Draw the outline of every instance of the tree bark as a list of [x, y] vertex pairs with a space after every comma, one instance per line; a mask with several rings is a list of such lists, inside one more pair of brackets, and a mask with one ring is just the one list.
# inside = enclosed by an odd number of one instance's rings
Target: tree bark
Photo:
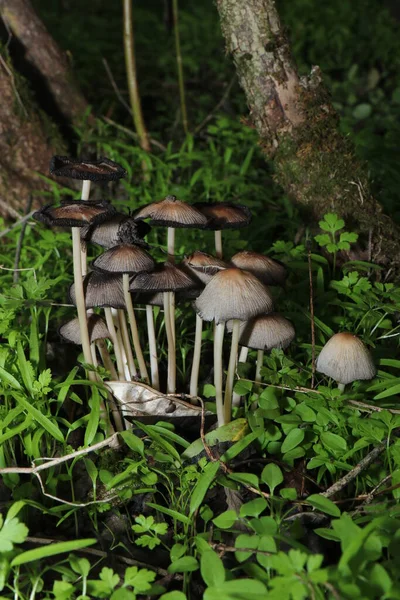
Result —
[[88, 106], [87, 102], [74, 82], [67, 58], [53, 39], [40, 19], [35, 12], [29, 0], [0, 0], [0, 16], [8, 27], [24, 47], [26, 60], [32, 64], [41, 74], [60, 112], [68, 122], [78, 123]]
[[396, 275], [400, 276], [400, 228], [387, 216], [383, 214], [382, 208], [371, 193], [367, 166], [356, 158], [352, 142], [338, 131], [339, 118], [331, 104], [328, 92], [321, 82], [321, 75], [318, 66], [313, 68], [308, 78], [299, 78], [291, 52], [289, 42], [284, 32], [273, 0], [216, 0], [227, 48], [232, 55], [237, 70], [239, 81], [246, 95], [251, 120], [258, 132], [261, 146], [268, 158], [274, 162], [276, 180], [294, 201], [310, 210], [316, 218], [320, 218], [327, 212], [335, 212], [347, 220], [348, 224], [371, 239], [371, 259], [380, 264], [393, 267]]

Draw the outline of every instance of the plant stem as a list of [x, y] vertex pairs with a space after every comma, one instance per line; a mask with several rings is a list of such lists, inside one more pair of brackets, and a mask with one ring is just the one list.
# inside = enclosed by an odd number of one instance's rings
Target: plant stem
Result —
[[123, 343], [125, 350], [129, 370], [131, 379], [137, 376], [137, 372], [131, 347], [128, 329], [124, 310], [120, 309], [118, 311], [118, 317], [121, 333]]
[[339, 389], [341, 393], [343, 393], [345, 388], [345, 384], [339, 383], [338, 384], [338, 389]]
[[151, 380], [152, 386], [155, 390], [159, 391], [160, 387], [159, 380], [158, 361], [156, 340], [154, 323], [153, 308], [151, 305], [146, 305], [146, 314], [148, 335], [149, 347], [150, 360], [151, 372]]
[[255, 382], [260, 384], [261, 380], [261, 369], [263, 365], [264, 354], [264, 350], [257, 350], [257, 358], [256, 365]]
[[232, 333], [231, 346], [228, 369], [226, 382], [224, 402], [224, 409], [225, 423], [229, 423], [231, 419], [232, 407], [232, 395], [235, 372], [236, 367], [238, 350], [240, 327], [240, 322], [238, 319], [234, 319], [232, 325]]
[[105, 342], [103, 339], [100, 339], [95, 342], [99, 351], [104, 368], [109, 371], [110, 375], [113, 380], [117, 380], [118, 376], [117, 372], [112, 361]]
[[138, 361], [141, 378], [148, 382], [149, 382], [149, 378], [140, 342], [138, 330], [131, 295], [129, 291], [129, 274], [125, 273], [123, 275], [123, 287], [124, 295], [132, 337], [135, 353]]
[[168, 261], [173, 264], [175, 263], [175, 228], [171, 227], [167, 227], [167, 243]]
[[93, 366], [96, 368], [98, 367], [98, 363], [96, 353], [96, 347], [94, 342], [91, 342], [91, 346], [92, 362]]
[[114, 351], [116, 360], [119, 379], [121, 381], [126, 381], [124, 369], [123, 364], [121, 348], [118, 342], [118, 338], [113, 319], [112, 312], [110, 307], [105, 307], [104, 310], [107, 325], [114, 348]]
[[194, 399], [198, 394], [198, 383], [199, 371], [201, 355], [202, 333], [203, 320], [201, 318], [197, 313], [196, 316], [196, 325], [195, 334], [194, 351], [192, 361], [192, 366], [190, 384], [190, 395]]
[[[73, 264], [76, 300], [76, 304], [79, 323], [82, 347], [85, 363], [92, 364], [92, 358], [87, 323], [87, 317], [82, 276], [81, 261], [81, 254], [80, 231], [79, 227], [72, 227]], [[97, 380], [96, 374], [90, 370], [88, 373], [88, 377], [92, 382]]]
[[214, 383], [216, 395], [216, 406], [218, 422], [218, 426], [224, 425], [225, 421], [223, 397], [223, 374], [222, 355], [225, 323], [223, 322], [215, 325], [214, 336]]
[[[82, 243], [81, 241], [81, 262], [82, 276], [84, 277], [87, 273], [87, 246], [86, 242]], [[91, 180], [82, 180], [81, 196], [81, 200], [86, 202], [89, 198], [91, 185]]]
[[164, 303], [164, 319], [167, 338], [168, 350], [168, 370], [167, 389], [167, 393], [175, 393], [176, 389], [176, 369], [175, 346], [171, 327], [170, 304], [170, 293], [165, 291], [163, 295]]
[[216, 257], [221, 259], [223, 257], [222, 242], [222, 231], [217, 229], [214, 233], [215, 237], [215, 245]]
[[182, 123], [186, 135], [188, 132], [188, 124], [186, 103], [183, 71], [181, 50], [180, 45], [179, 25], [178, 18], [178, 0], [173, 0], [172, 5], [174, 28], [176, 56], [178, 75], [179, 88], [181, 109], [182, 117]]
[[[239, 355], [238, 362], [243, 363], [245, 363], [247, 359], [249, 349], [245, 346], [242, 346], [241, 350]], [[236, 407], [240, 406], [241, 400], [241, 395], [235, 392], [233, 392], [232, 399], [232, 406]]]
[[132, 6], [132, 0], [123, 0], [123, 17], [124, 49], [127, 78], [130, 100], [135, 128], [138, 135], [141, 148], [147, 152], [151, 151], [148, 133], [144, 121], [138, 87], [136, 66], [133, 27]]

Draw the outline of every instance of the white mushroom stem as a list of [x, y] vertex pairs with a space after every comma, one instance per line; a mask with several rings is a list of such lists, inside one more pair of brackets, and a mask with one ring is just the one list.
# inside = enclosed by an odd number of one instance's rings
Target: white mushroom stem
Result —
[[167, 229], [167, 243], [168, 261], [172, 263], [176, 262], [175, 261], [175, 228], [169, 227]]
[[215, 247], [216, 257], [221, 259], [223, 257], [222, 242], [222, 232], [221, 230], [217, 230], [213, 233], [215, 233]]
[[121, 332], [120, 320], [119, 319], [118, 309], [112, 307], [111, 310], [112, 315], [118, 343], [121, 351], [121, 354], [124, 371], [125, 381], [130, 381], [131, 377], [130, 370], [128, 366], [128, 362], [127, 355]]
[[112, 380], [118, 380], [118, 375], [111, 358], [104, 340], [101, 339], [96, 341], [96, 344], [104, 367], [110, 374]]
[[176, 368], [175, 345], [174, 343], [171, 325], [170, 304], [170, 292], [163, 292], [164, 310], [164, 319], [167, 338], [168, 350], [168, 367], [167, 388], [167, 392], [174, 394], [176, 390]]
[[200, 364], [201, 354], [202, 333], [203, 321], [200, 316], [196, 313], [196, 326], [195, 333], [194, 350], [192, 362], [192, 366], [190, 382], [190, 396], [195, 399], [198, 395], [198, 381]]
[[[247, 359], [249, 348], [245, 346], [242, 346], [242, 347], [239, 354], [238, 362], [243, 363], [245, 363]], [[241, 403], [241, 395], [235, 392], [233, 392], [232, 399], [232, 406], [237, 407], [239, 407]]]
[[341, 393], [343, 393], [345, 388], [345, 384], [341, 383], [338, 383], [338, 389], [339, 389]]
[[175, 313], [175, 292], [169, 292], [170, 296], [170, 308], [171, 326], [172, 334], [174, 342], [175, 350], [176, 352], [176, 340]]
[[117, 365], [118, 377], [120, 381], [126, 381], [124, 369], [121, 349], [120, 345], [118, 341], [117, 333], [115, 328], [111, 308], [105, 306], [104, 311], [107, 325], [114, 348], [114, 351]]
[[122, 309], [118, 309], [118, 318], [121, 331], [121, 334], [126, 356], [131, 379], [137, 376], [137, 372], [131, 347], [128, 328], [126, 320], [125, 313]]
[[[92, 362], [92, 357], [87, 322], [87, 317], [82, 276], [81, 261], [81, 254], [80, 231], [79, 227], [72, 227], [73, 264], [76, 300], [76, 304], [80, 330], [81, 341], [84, 358], [84, 361], [90, 365]], [[96, 374], [90, 370], [87, 375], [92, 382], [97, 380]]]
[[232, 323], [232, 334], [230, 355], [225, 389], [224, 406], [224, 411], [225, 423], [229, 423], [231, 419], [232, 407], [232, 396], [234, 379], [236, 367], [238, 350], [240, 329], [240, 320], [234, 319]]
[[123, 289], [127, 313], [131, 331], [132, 339], [136, 356], [137, 357], [141, 378], [148, 382], [149, 382], [149, 378], [143, 354], [140, 342], [138, 330], [131, 295], [129, 291], [129, 274], [125, 273], [123, 275]]
[[256, 370], [255, 377], [255, 382], [260, 384], [261, 380], [261, 371], [263, 364], [264, 354], [264, 350], [257, 350]]
[[[87, 246], [84, 242], [81, 246], [81, 262], [82, 276], [85, 276], [87, 273]], [[81, 196], [81, 200], [86, 201], [89, 199], [91, 184], [91, 180], [83, 180], [82, 183]]]
[[216, 406], [218, 422], [218, 426], [225, 425], [225, 420], [223, 398], [223, 372], [222, 357], [225, 323], [223, 322], [215, 325], [214, 336], [214, 382], [216, 397]]
[[158, 360], [156, 340], [154, 323], [153, 308], [151, 305], [146, 305], [146, 314], [148, 335], [149, 347], [150, 358], [151, 374], [151, 380], [152, 386], [157, 392], [160, 388], [159, 379]]
[[94, 342], [92, 342], [91, 345], [92, 363], [95, 368], [99, 367], [98, 366], [98, 363], [96, 353], [96, 347]]

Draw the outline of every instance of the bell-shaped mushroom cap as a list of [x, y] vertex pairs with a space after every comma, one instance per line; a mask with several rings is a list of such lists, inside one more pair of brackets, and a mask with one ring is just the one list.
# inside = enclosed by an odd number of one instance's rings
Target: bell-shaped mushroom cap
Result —
[[219, 230], [230, 228], [235, 229], [245, 227], [250, 223], [252, 217], [251, 212], [246, 206], [239, 204], [224, 202], [217, 203], [195, 203], [193, 206], [197, 208], [207, 219], [206, 229]]
[[154, 292], [156, 293], [148, 292], [150, 293], [142, 292], [138, 292], [136, 293], [132, 293], [132, 300], [134, 305], [141, 304], [162, 307], [164, 306], [164, 296], [163, 292]]
[[180, 264], [182, 268], [198, 279], [204, 284], [207, 284], [212, 277], [218, 272], [223, 269], [228, 268], [228, 264], [222, 260], [204, 252], [197, 250], [189, 256], [185, 257]]
[[339, 383], [346, 385], [356, 380], [368, 380], [373, 378], [376, 374], [376, 370], [369, 352], [361, 340], [353, 334], [348, 332], [334, 334], [323, 347], [316, 361], [316, 369], [320, 372], [332, 378]]
[[133, 244], [121, 244], [106, 251], [94, 260], [92, 264], [95, 269], [106, 272], [115, 273], [139, 273], [152, 271], [155, 267], [155, 263], [153, 259], [147, 251]]
[[130, 285], [130, 292], [157, 292], [178, 291], [196, 286], [196, 282], [180, 269], [171, 263], [168, 262], [160, 264], [150, 273], [142, 273], [133, 278]]
[[201, 318], [207, 321], [225, 322], [231, 319], [237, 319], [245, 321], [258, 314], [272, 312], [273, 302], [269, 290], [263, 285], [255, 275], [237, 268], [228, 268], [217, 273], [211, 279], [195, 302], [195, 307]]
[[45, 206], [33, 214], [33, 218], [44, 223], [49, 226], [68, 227], [83, 227], [90, 224], [98, 224], [111, 217], [116, 212], [112, 205], [105, 201], [94, 202], [90, 201], [69, 201], [67, 202], [62, 202], [60, 207], [56, 207], [49, 205]]
[[[110, 334], [104, 321], [100, 315], [94, 314], [87, 315], [87, 321], [90, 343], [100, 339], [106, 339], [110, 338]], [[76, 344], [81, 344], [81, 339], [79, 319], [75, 318], [60, 327], [59, 334], [67, 341]]]
[[267, 256], [251, 251], [246, 250], [244, 251], [240, 251], [231, 258], [231, 263], [235, 265], [236, 267], [250, 271], [255, 275], [266, 285], [274, 285], [283, 286], [287, 276], [287, 272], [286, 268], [282, 263]]
[[[86, 275], [83, 281], [86, 308], [101, 307], [125, 308], [124, 292], [123, 291], [122, 278], [120, 274], [111, 274], [93, 271]], [[75, 284], [70, 285], [70, 296], [72, 303], [76, 305]]]
[[248, 321], [241, 326], [239, 344], [254, 349], [270, 351], [274, 348], [282, 349], [286, 349], [294, 339], [295, 335], [295, 330], [291, 322], [278, 313], [272, 313], [270, 314], [257, 316]]
[[133, 243], [148, 248], [148, 244], [142, 239], [148, 234], [151, 229], [150, 225], [142, 221], [135, 221], [133, 218], [123, 214], [118, 214], [105, 221], [100, 224], [89, 225], [81, 228], [81, 240], [94, 243], [106, 248], [111, 248], [121, 242], [120, 233], [125, 237], [129, 235], [128, 243]]
[[50, 165], [50, 173], [57, 176], [65, 177], [82, 180], [101, 181], [105, 181], [116, 180], [126, 176], [127, 173], [125, 169], [115, 162], [109, 159], [102, 157], [98, 160], [90, 161], [68, 158], [70, 157], [56, 155], [51, 158]]
[[203, 228], [207, 223], [207, 218], [197, 209], [190, 205], [178, 200], [175, 196], [167, 196], [164, 200], [152, 203], [139, 210], [135, 215], [135, 220], [151, 218], [150, 225], [156, 225], [165, 226], [173, 228]]

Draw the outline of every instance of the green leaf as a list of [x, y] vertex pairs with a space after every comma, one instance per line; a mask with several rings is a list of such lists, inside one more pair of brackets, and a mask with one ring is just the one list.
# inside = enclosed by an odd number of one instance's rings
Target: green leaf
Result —
[[266, 500], [260, 497], [250, 501], [244, 504], [240, 507], [240, 517], [258, 517], [266, 508], [268, 504]]
[[174, 573], [183, 572], [183, 573], [196, 571], [199, 567], [198, 561], [194, 557], [190, 556], [186, 556], [180, 558], [171, 564], [168, 568], [168, 572], [172, 574]]
[[231, 528], [238, 519], [238, 516], [235, 510], [227, 510], [222, 513], [212, 520], [214, 524], [218, 528], [223, 529], [227, 529]]
[[322, 443], [326, 448], [335, 452], [342, 452], [347, 450], [347, 445], [346, 440], [342, 437], [338, 435], [331, 432], [322, 432], [320, 438]]
[[271, 495], [273, 495], [275, 488], [283, 482], [284, 478], [281, 469], [277, 465], [273, 463], [269, 463], [263, 470], [261, 474], [261, 481], [269, 487]]
[[[248, 424], [246, 419], [240, 418], [218, 428], [206, 434], [205, 437], [206, 443], [211, 447], [218, 443], [230, 441], [231, 442], [236, 442], [243, 438], [248, 433], [249, 429]], [[199, 453], [204, 452], [204, 447], [203, 442], [200, 437], [199, 439], [192, 443], [182, 454], [182, 459], [190, 459], [198, 455]]]
[[210, 550], [202, 553], [200, 567], [202, 577], [207, 586], [217, 586], [223, 584], [225, 580], [225, 571], [222, 560], [220, 558], [214, 551]]
[[341, 513], [340, 509], [329, 499], [319, 494], [314, 494], [310, 496], [305, 500], [315, 508], [322, 512], [334, 517], [340, 517]]
[[156, 573], [150, 570], [146, 569], [139, 569], [135, 566], [126, 568], [124, 579], [124, 584], [127, 586], [133, 586], [135, 593], [141, 593], [145, 592], [150, 589], [152, 583], [156, 577]]
[[297, 429], [292, 429], [286, 437], [282, 444], [281, 449], [281, 453], [285, 453], [291, 450], [299, 445], [304, 439], [305, 433], [304, 429], [300, 429], [296, 428]]
[[380, 393], [375, 396], [374, 395], [374, 400], [378, 400], [395, 395], [400, 394], [400, 383], [396, 385], [392, 386]]
[[266, 600], [268, 597], [268, 591], [265, 585], [260, 581], [253, 579], [233, 579], [235, 580], [226, 581], [221, 585], [208, 587], [204, 593], [203, 600]]
[[175, 459], [180, 462], [180, 456], [178, 452], [173, 445], [166, 440], [157, 432], [153, 430], [152, 426], [136, 421], [134, 421], [135, 425], [139, 428], [143, 430], [150, 438], [160, 446], [171, 456]]
[[98, 387], [92, 386], [92, 395], [89, 401], [90, 412], [85, 432], [84, 440], [84, 444], [86, 447], [90, 445], [94, 438], [97, 432], [99, 424], [100, 416], [100, 397]]
[[144, 444], [142, 440], [137, 436], [130, 431], [124, 431], [119, 433], [125, 443], [132, 451], [144, 456]]
[[240, 483], [246, 486], [251, 486], [257, 489], [259, 488], [259, 482], [258, 478], [255, 474], [247, 473], [233, 473], [229, 474], [229, 479]]
[[161, 512], [170, 516], [174, 519], [183, 523], [189, 525], [192, 523], [191, 519], [185, 515], [176, 511], [160, 505], [155, 503], [147, 502], [147, 506], [151, 507]]
[[18, 390], [22, 390], [22, 387], [20, 383], [16, 380], [14, 376], [13, 376], [0, 366], [0, 380], [2, 380], [12, 387], [13, 389]]
[[98, 540], [91, 538], [86, 539], [76, 540], [51, 544], [30, 550], [16, 556], [11, 563], [11, 567], [13, 567], [28, 563], [45, 558], [67, 552], [72, 552], [96, 544]]
[[21, 524], [17, 518], [14, 517], [5, 521], [0, 531], [0, 552], [7, 552], [12, 550], [15, 544], [23, 543], [28, 535], [29, 531], [27, 527], [22, 523]]
[[187, 600], [187, 596], [182, 592], [178, 591], [172, 591], [171, 592], [167, 592], [167, 593], [162, 595], [159, 600]]
[[359, 103], [353, 110], [353, 116], [355, 119], [362, 120], [367, 118], [371, 115], [372, 111], [372, 107], [370, 104], [366, 103]]
[[195, 511], [199, 508], [206, 494], [208, 489], [213, 481], [218, 472], [219, 468], [219, 462], [212, 462], [207, 464], [202, 474], [198, 480], [193, 490], [192, 495], [190, 501], [190, 514], [193, 515]]
[[238, 562], [241, 563], [248, 559], [252, 554], [251, 550], [257, 550], [259, 543], [260, 539], [258, 535], [240, 534], [236, 539], [235, 543], [235, 547], [239, 549], [244, 548], [249, 549], [250, 551], [239, 551], [239, 550], [235, 552], [235, 556]]
[[64, 443], [64, 437], [56, 424], [38, 410], [27, 401], [18, 394], [16, 393], [14, 397], [17, 401], [51, 436], [58, 441]]

